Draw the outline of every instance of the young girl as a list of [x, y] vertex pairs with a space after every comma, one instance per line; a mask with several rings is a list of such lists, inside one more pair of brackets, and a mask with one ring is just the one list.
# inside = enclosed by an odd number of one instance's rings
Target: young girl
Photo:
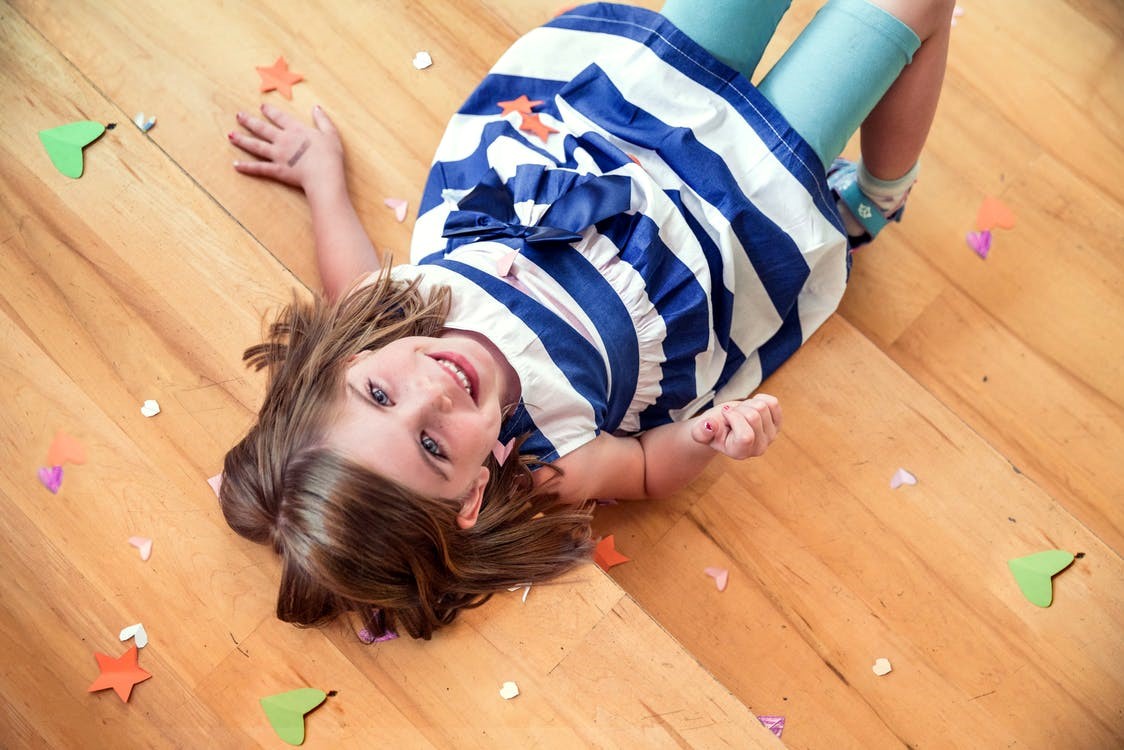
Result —
[[[589, 556], [589, 498], [641, 498], [670, 494], [692, 480], [718, 452], [737, 459], [762, 455], [781, 427], [778, 400], [751, 392], [833, 312], [844, 290], [851, 248], [870, 240], [888, 220], [899, 219], [937, 103], [949, 35], [952, 0], [830, 0], [757, 88], [748, 81], [788, 2], [783, 0], [671, 1], [661, 13], [603, 3], [576, 8], [516, 42], [454, 116], [440, 145], [421, 202], [408, 266], [383, 267], [357, 217], [345, 187], [342, 147], [330, 119], [316, 107], [313, 128], [266, 104], [263, 119], [240, 114], [231, 142], [258, 160], [235, 162], [235, 169], [303, 188], [310, 204], [324, 294], [310, 303], [295, 300], [244, 359], [270, 376], [258, 423], [226, 457], [220, 501], [230, 526], [250, 540], [271, 544], [283, 559], [278, 617], [302, 625], [320, 624], [352, 610], [376, 633], [396, 627], [422, 639], [503, 588], [553, 578]], [[860, 122], [863, 160], [857, 165], [835, 159]]]

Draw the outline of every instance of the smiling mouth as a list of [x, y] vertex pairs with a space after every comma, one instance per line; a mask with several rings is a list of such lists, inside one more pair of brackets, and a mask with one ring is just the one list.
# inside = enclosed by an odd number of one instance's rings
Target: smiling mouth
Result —
[[442, 358], [434, 358], [438, 364], [452, 375], [470, 397], [475, 401], [475, 395], [472, 382], [468, 374], [456, 363], [450, 360]]

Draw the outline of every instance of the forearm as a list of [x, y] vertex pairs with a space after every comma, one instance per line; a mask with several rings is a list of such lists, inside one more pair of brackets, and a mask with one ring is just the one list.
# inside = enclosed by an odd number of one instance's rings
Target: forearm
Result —
[[324, 292], [329, 299], [334, 300], [344, 293], [362, 276], [380, 268], [380, 259], [356, 212], [342, 177], [338, 182], [313, 190], [306, 191], [311, 211], [318, 268]]
[[644, 493], [646, 497], [660, 497], [672, 494], [692, 482], [718, 453], [710, 446], [696, 441], [692, 436], [691, 430], [694, 420], [665, 424], [643, 433], [639, 438], [644, 455]]

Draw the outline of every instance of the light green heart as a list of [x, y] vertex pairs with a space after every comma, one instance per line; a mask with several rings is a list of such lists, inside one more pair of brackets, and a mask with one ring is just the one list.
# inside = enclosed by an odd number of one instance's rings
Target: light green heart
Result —
[[311, 688], [302, 688], [262, 698], [260, 702], [272, 727], [282, 740], [293, 745], [303, 744], [305, 733], [304, 715], [319, 705], [327, 698], [325, 691]]
[[1041, 607], [1049, 607], [1052, 601], [1052, 577], [1070, 565], [1074, 559], [1074, 554], [1061, 550], [1049, 550], [1010, 560], [1008, 564], [1023, 594], [1034, 604]]
[[83, 148], [91, 143], [104, 133], [106, 127], [100, 123], [91, 121], [81, 121], [38, 132], [39, 138], [45, 147], [52, 162], [61, 173], [72, 178], [79, 178], [83, 172]]

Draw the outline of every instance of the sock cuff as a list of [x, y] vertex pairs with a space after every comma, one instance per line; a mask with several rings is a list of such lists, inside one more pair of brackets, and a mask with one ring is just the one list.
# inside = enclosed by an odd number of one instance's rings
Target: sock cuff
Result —
[[919, 161], [914, 164], [904, 175], [896, 179], [887, 181], [879, 179], [870, 174], [861, 159], [858, 166], [857, 180], [861, 189], [872, 198], [887, 197], [899, 197], [903, 194], [916, 182], [919, 172]]

